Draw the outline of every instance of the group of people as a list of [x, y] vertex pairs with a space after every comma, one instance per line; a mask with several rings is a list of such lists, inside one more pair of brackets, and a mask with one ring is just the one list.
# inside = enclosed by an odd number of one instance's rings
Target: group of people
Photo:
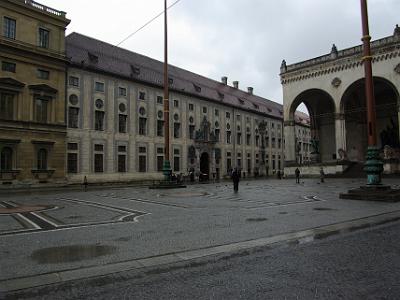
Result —
[[[234, 191], [237, 192], [239, 188], [240, 174], [236, 167], [232, 172], [231, 174], [231, 178], [233, 182]], [[296, 183], [300, 184], [300, 171], [298, 167], [297, 169], [296, 167], [295, 172]], [[323, 183], [324, 183], [325, 175], [323, 168], [321, 166], [320, 171], [320, 182]], [[278, 174], [278, 178], [281, 179], [279, 175]]]

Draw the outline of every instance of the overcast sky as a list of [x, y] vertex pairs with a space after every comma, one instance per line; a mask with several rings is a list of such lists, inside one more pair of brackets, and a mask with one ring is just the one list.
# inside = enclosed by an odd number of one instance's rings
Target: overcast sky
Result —
[[[334, 42], [339, 50], [361, 44], [360, 0], [182, 0], [169, 10], [169, 63], [219, 81], [222, 76], [228, 76], [228, 81], [238, 80], [240, 89], [247, 90], [247, 86], [253, 86], [255, 94], [282, 103], [282, 90], [279, 78], [280, 65], [283, 58], [290, 64], [329, 53]], [[71, 22], [66, 33], [78, 32], [115, 45], [163, 10], [164, 0], [120, 0], [106, 1], [72, 0], [65, 1], [47, 0], [37, 0], [38, 2], [66, 12]], [[370, 31], [373, 40], [393, 34], [395, 24], [400, 23], [400, 0], [368, 0]], [[163, 18], [161, 17], [120, 45], [124, 48], [163, 61]], [[176, 1], [168, 0], [168, 6]]]

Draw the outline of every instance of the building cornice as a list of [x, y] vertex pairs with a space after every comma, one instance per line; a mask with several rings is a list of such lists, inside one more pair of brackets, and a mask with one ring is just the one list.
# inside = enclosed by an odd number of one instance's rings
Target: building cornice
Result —
[[[362, 55], [362, 46], [361, 45], [338, 51], [334, 55], [330, 54], [324, 55], [313, 59], [290, 65], [285, 66], [283, 71], [280, 75], [282, 84], [284, 85], [290, 83], [309, 79], [335, 73], [341, 72], [345, 70], [358, 68], [364, 66], [361, 59]], [[388, 37], [374, 41], [372, 45], [373, 56], [372, 63], [393, 59], [400, 56], [400, 38], [397, 36], [390, 36]], [[336, 82], [332, 82], [333, 85], [337, 87]]]

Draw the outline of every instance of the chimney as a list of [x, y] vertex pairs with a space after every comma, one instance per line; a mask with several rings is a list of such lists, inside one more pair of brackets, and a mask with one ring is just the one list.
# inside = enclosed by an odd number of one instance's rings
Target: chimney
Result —
[[233, 81], [232, 84], [233, 82], [233, 87], [237, 89], [239, 88], [239, 81]]
[[222, 76], [224, 77], [221, 77], [221, 82], [225, 85], [227, 85], [228, 78], [226, 76]]
[[253, 87], [248, 87], [247, 90], [248, 90], [248, 94], [253, 95]]

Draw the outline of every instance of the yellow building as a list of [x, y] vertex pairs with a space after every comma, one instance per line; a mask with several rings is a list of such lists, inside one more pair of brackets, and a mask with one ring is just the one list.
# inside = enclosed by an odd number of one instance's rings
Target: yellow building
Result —
[[65, 110], [66, 62], [65, 49], [65, 29], [69, 22], [64, 13], [29, 0], [0, 0], [0, 61], [1, 65], [0, 76], [0, 183], [20, 183], [55, 182], [65, 180], [65, 148], [66, 133]]

